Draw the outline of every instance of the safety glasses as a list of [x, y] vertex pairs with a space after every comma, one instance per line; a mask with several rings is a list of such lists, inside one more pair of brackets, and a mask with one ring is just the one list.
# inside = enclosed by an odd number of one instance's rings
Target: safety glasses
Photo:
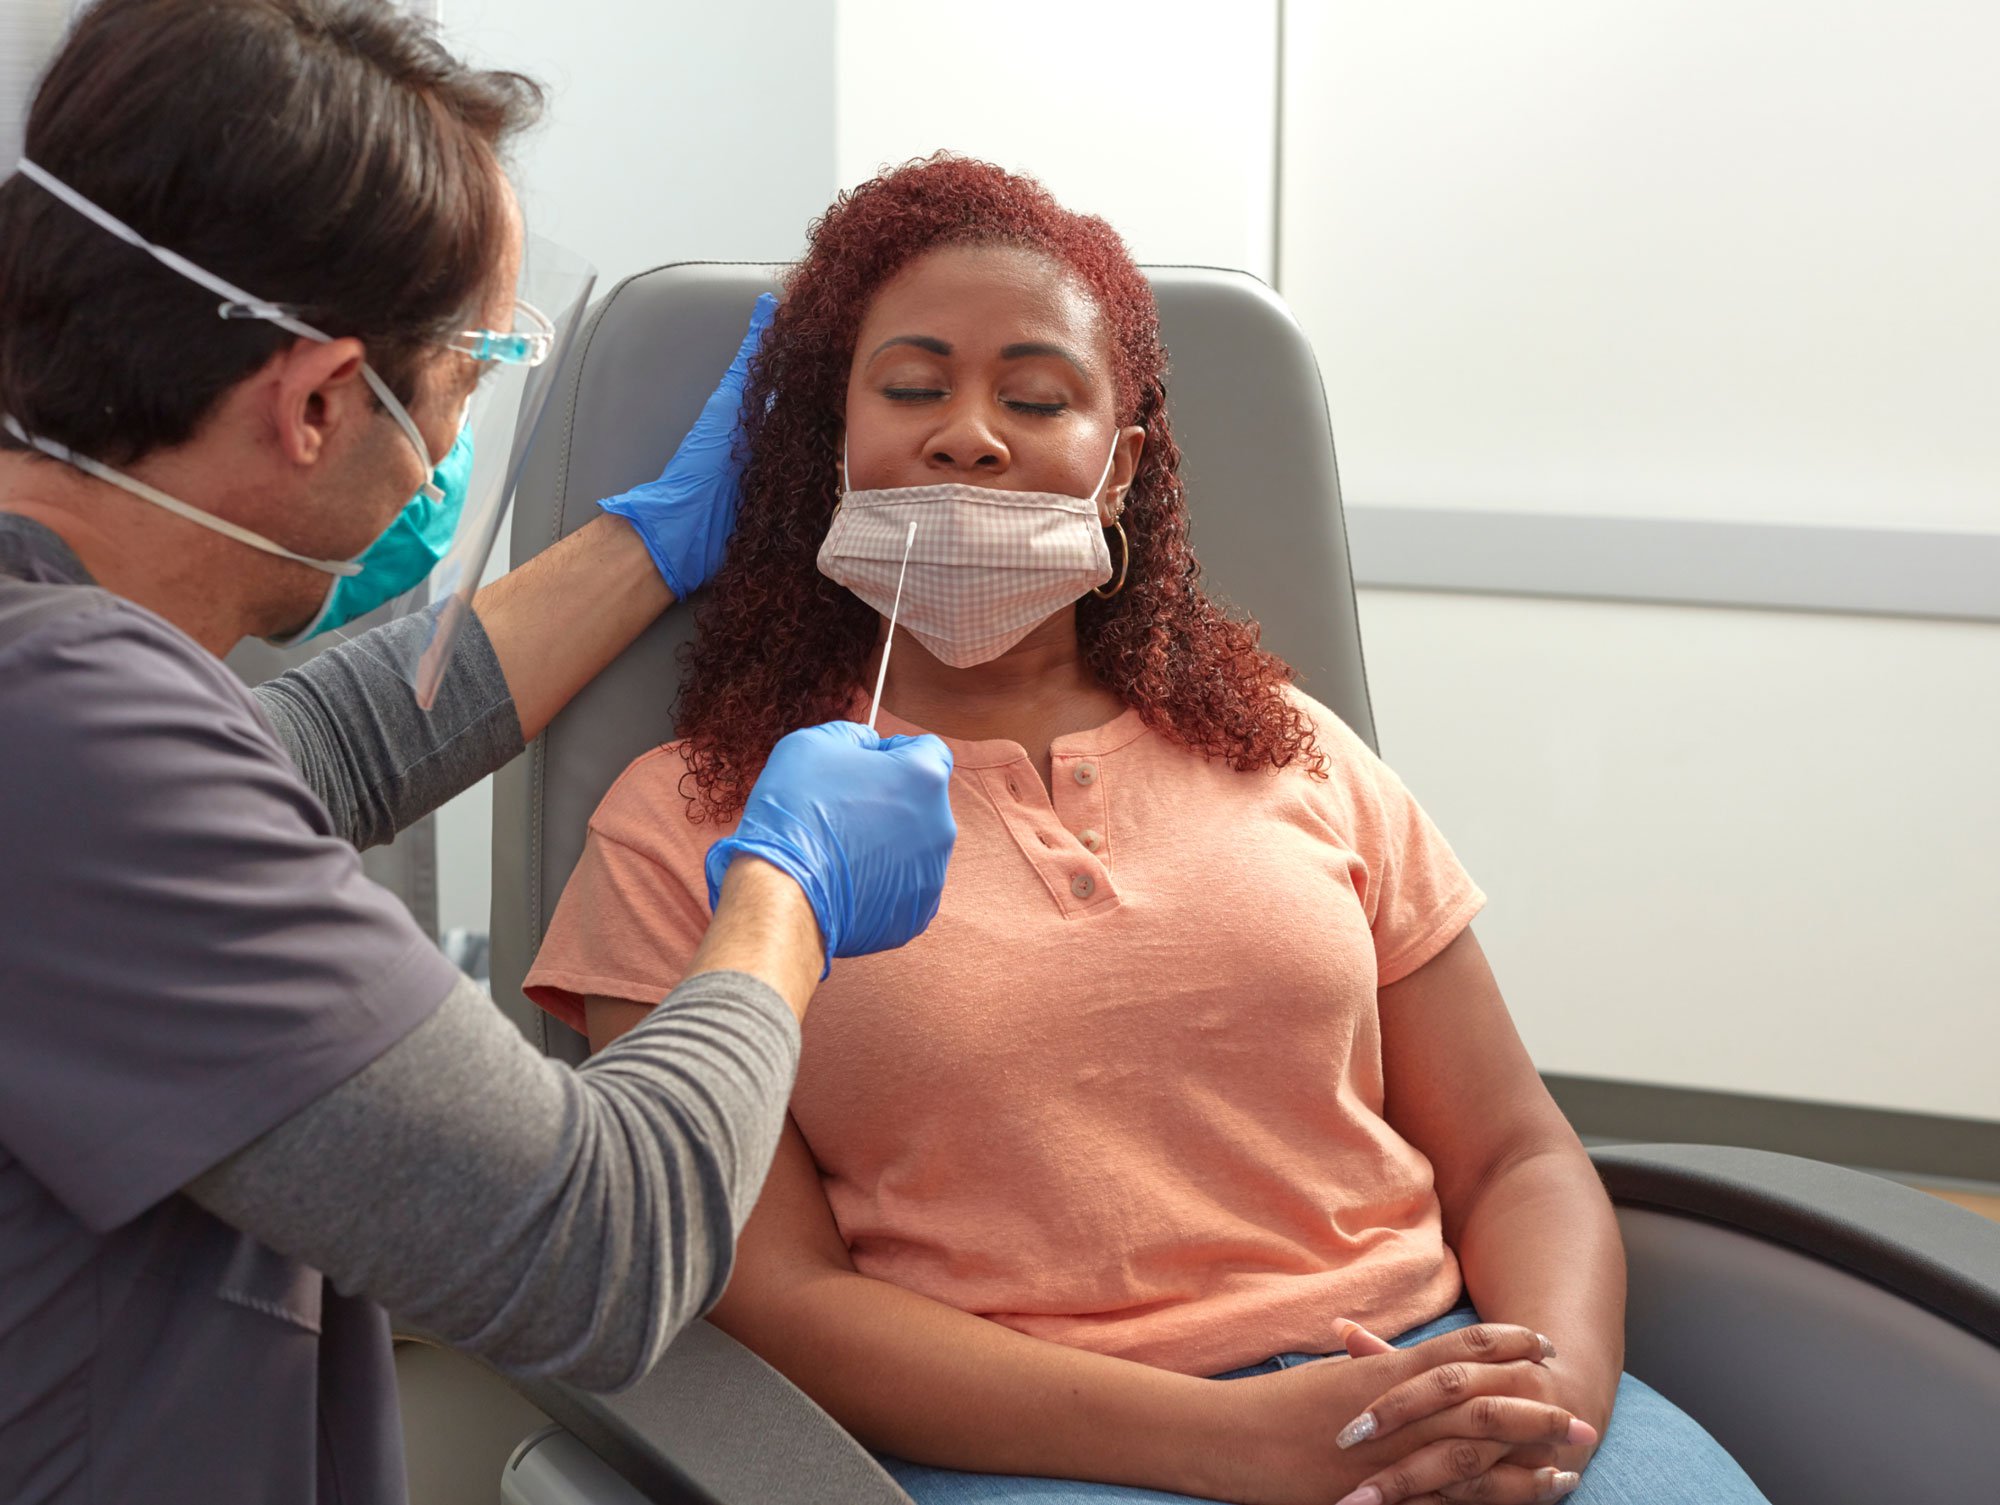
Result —
[[528, 301], [516, 299], [513, 326], [509, 331], [483, 330], [463, 331], [445, 343], [450, 347], [478, 361], [532, 367], [541, 365], [548, 357], [555, 343], [555, 330], [550, 318]]

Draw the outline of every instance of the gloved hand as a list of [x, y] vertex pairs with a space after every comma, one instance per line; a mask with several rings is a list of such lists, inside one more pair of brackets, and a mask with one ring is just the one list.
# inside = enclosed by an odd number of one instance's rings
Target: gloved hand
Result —
[[751, 357], [755, 354], [778, 303], [773, 294], [757, 298], [749, 326], [735, 358], [659, 479], [598, 503], [604, 511], [628, 519], [639, 532], [666, 585], [682, 601], [714, 575], [721, 562], [737, 516], [742, 461], [736, 450], [741, 406]]
[[713, 844], [704, 865], [712, 911], [730, 860], [743, 852], [770, 862], [798, 880], [814, 910], [830, 960], [900, 947], [923, 931], [936, 914], [957, 829], [947, 797], [952, 755], [936, 736], [881, 736], [859, 723], [839, 721], [792, 732], [777, 743], [750, 795], [736, 833]]

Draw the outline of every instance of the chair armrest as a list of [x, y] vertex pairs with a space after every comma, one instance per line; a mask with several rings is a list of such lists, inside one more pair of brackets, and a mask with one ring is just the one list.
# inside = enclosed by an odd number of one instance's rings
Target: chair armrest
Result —
[[1591, 1159], [1614, 1202], [1705, 1219], [1810, 1255], [1877, 1284], [1956, 1323], [2000, 1347], [2000, 1225], [1942, 1200], [1877, 1176], [1803, 1158], [1743, 1148], [1696, 1145], [1625, 1145], [1592, 1150]]
[[768, 1505], [772, 1501], [803, 1498], [807, 1488], [815, 1505], [909, 1505], [908, 1498], [866, 1451], [787, 1379], [711, 1324], [701, 1320], [679, 1334], [660, 1363], [641, 1382], [617, 1394], [596, 1394], [555, 1379], [509, 1379], [518, 1391], [655, 1502], [691, 1505]]

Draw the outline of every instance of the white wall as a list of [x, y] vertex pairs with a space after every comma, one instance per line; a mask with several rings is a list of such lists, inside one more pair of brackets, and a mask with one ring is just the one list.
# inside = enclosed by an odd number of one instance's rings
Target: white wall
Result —
[[888, 166], [944, 148], [1038, 176], [1069, 208], [1102, 215], [1122, 232], [1138, 260], [1240, 267], [1270, 278], [1273, 240], [1277, 0], [1249, 0], [1223, 7], [1206, 0], [1157, 0], [1138, 8], [1122, 0], [1072, 0], [1055, 11], [1036, 6], [901, 0], [838, 0], [836, 157], [840, 185], [853, 186]]
[[[1579, 0], [1389, 6], [1342, 0], [1288, 6], [1281, 287], [1315, 341], [1329, 390], [1348, 503], [2000, 531], [2000, 195], [1993, 190], [2000, 10], [1972, 3], [1814, 5], [1804, 0], [1610, 7]], [[2000, 626], [1365, 591], [1362, 620], [1383, 745], [1493, 894], [1480, 930], [1538, 1063], [1551, 1071], [2000, 1119], [2000, 787]]]
[[[722, 5], [675, 0], [444, 0], [443, 17], [449, 42], [477, 62], [519, 69], [541, 80], [551, 91], [547, 119], [519, 150], [515, 176], [532, 227], [585, 256], [598, 267], [600, 295], [626, 275], [677, 259], [781, 259], [797, 254], [807, 221], [825, 207], [833, 188], [833, 16], [824, 0], [734, 0]], [[483, 783], [446, 806], [439, 814], [440, 926], [486, 931], [490, 904], [491, 788]]]
[[33, 90], [61, 38], [72, 9], [72, 0], [5, 0], [0, 6], [0, 179], [12, 172], [15, 159], [21, 154], [23, 129]]
[[1993, 173], [2000, 134], [2000, 9], [1980, 0], [1683, 0], [1682, 4], [1606, 5], [1597, 0], [1435, 0], [1419, 6], [1328, 0], [1288, 6], [1283, 289], [1320, 346], [1352, 501], [1774, 521], [2000, 529], [2000, 196]]
[[1446, 833], [1491, 900], [1477, 928], [1533, 1055], [1545, 1071], [2000, 1119], [2000, 791], [1992, 751], [2000, 741], [2000, 625], [1381, 592], [1363, 592], [1360, 612], [1382, 749]]
[[832, 187], [833, 11], [824, 0], [563, 0], [444, 0], [445, 35], [466, 55], [487, 65], [517, 68], [546, 83], [552, 98], [547, 121], [520, 151], [518, 177], [533, 227], [588, 257], [599, 269], [601, 291], [634, 272], [676, 259], [769, 259], [796, 254], [808, 219], [824, 208]]

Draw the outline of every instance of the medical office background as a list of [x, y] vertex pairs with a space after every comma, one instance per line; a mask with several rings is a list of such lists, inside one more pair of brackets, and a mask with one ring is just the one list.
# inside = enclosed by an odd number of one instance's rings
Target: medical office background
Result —
[[[415, 0], [463, 51], [550, 84], [551, 118], [518, 154], [529, 220], [617, 279], [672, 259], [788, 260], [835, 190], [942, 146], [1036, 173], [1069, 205], [1105, 215], [1144, 261], [1244, 268], [1279, 289], [1315, 344], [1332, 411], [1381, 746], [1493, 897], [1478, 927], [1530, 1049], [1579, 1127], [1597, 1136], [1745, 1142], [1960, 1183], [2000, 1181], [2000, 89], [2000, 9], [1979, 0], [1516, 0], [1072, 1], [1056, 10], [963, 0]], [[437, 917], [460, 936], [487, 930], [491, 791], [480, 787], [439, 814]], [[12, 160], [24, 93], [72, 7], [67, 0], [0, 0], [0, 148]], [[1197, 545], [1229, 498], [1194, 497]]]

